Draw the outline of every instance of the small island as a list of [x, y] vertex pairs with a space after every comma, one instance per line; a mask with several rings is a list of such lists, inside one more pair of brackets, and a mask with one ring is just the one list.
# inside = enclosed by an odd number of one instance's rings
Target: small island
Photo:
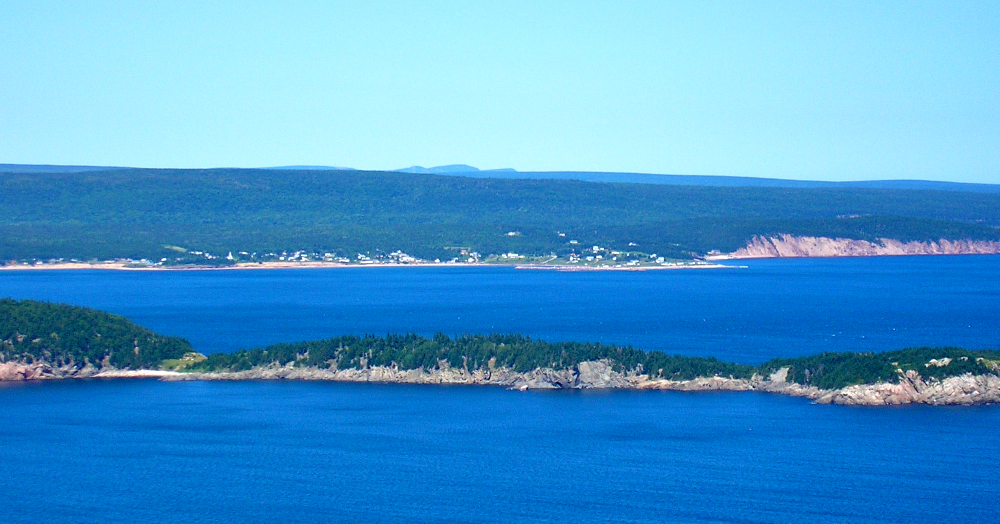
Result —
[[773, 359], [757, 366], [604, 344], [569, 342], [547, 342], [516, 334], [465, 335], [451, 338], [441, 333], [430, 338], [417, 335], [351, 336], [206, 355], [199, 353], [184, 339], [158, 335], [120, 316], [80, 307], [25, 300], [0, 299], [0, 381], [93, 378], [158, 378], [162, 380], [259, 380], [276, 379], [425, 384], [495, 385], [517, 390], [542, 389], [617, 389], [699, 391], [759, 391], [805, 397], [819, 403], [872, 406], [905, 404], [962, 405], [1000, 403], [1000, 351], [951, 348], [915, 348], [875, 353], [826, 353], [808, 357]]

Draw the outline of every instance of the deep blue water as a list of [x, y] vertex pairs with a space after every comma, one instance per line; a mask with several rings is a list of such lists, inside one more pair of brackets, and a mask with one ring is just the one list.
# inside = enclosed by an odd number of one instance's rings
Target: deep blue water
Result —
[[186, 337], [199, 350], [206, 353], [349, 334], [422, 333], [517, 332], [548, 340], [596, 341], [753, 363], [780, 356], [808, 355], [826, 351], [877, 351], [907, 347], [951, 345], [972, 348], [1000, 348], [1000, 256], [932, 256], [918, 257], [746, 261], [746, 269], [667, 271], [562, 273], [494, 268], [375, 268], [242, 271], [131, 272], [115, 271], [34, 271], [0, 272], [0, 296], [40, 299], [83, 305], [122, 314], [155, 331]]
[[165, 383], [147, 380], [118, 380], [0, 386], [0, 495], [4, 522], [472, 522], [733, 522], [750, 523], [921, 522], [996, 523], [1000, 409], [994, 408], [853, 408], [812, 405], [801, 399], [755, 393], [583, 392], [514, 392], [496, 388], [272, 382], [240, 383]]
[[[93, 380], [0, 385], [0, 522], [608, 522], [730, 522], [753, 523], [846, 522], [996, 522], [1000, 406], [869, 408], [812, 405], [804, 399], [753, 393], [598, 392], [513, 392], [495, 388], [273, 382], [169, 383], [146, 380]], [[205, 352], [350, 333], [521, 332], [545, 339], [592, 340], [749, 362], [828, 350], [884, 350], [916, 345], [1000, 346], [1000, 257], [916, 257], [908, 258], [749, 261], [745, 270], [553, 274], [498, 268], [158, 272], [0, 272], [0, 295], [67, 302], [121, 313], [157, 331], [184, 336]]]

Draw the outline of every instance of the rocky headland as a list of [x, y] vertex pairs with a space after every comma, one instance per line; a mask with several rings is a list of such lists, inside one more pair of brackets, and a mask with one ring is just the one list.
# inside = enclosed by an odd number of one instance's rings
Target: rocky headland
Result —
[[748, 379], [714, 376], [683, 380], [655, 379], [636, 371], [625, 373], [615, 371], [610, 361], [590, 361], [562, 370], [547, 368], [524, 372], [516, 372], [505, 368], [478, 370], [441, 366], [433, 370], [419, 369], [402, 370], [394, 366], [376, 366], [359, 369], [337, 369], [288, 365], [269, 365], [238, 372], [182, 372], [162, 370], [127, 370], [87, 365], [81, 368], [70, 366], [55, 367], [41, 362], [28, 363], [0, 362], [0, 381], [48, 380], [98, 378], [156, 378], [166, 381], [195, 381], [289, 380], [438, 385], [466, 385], [499, 386], [514, 390], [597, 389], [682, 391], [687, 392], [720, 391], [754, 391], [808, 398], [816, 403], [861, 406], [885, 406], [911, 404], [946, 405], [1000, 404], [1000, 376], [993, 374], [968, 374], [942, 379], [925, 379], [915, 372], [900, 372], [898, 383], [885, 382], [855, 385], [834, 389], [823, 389], [788, 381], [788, 368], [782, 368], [767, 376], [755, 375]]
[[21, 381], [98, 378], [157, 378], [163, 380], [317, 380], [347, 382], [500, 386], [515, 390], [562, 389], [607, 389], [705, 391], [759, 391], [805, 397], [817, 402], [849, 405], [946, 404], [1000, 403], [1000, 351], [939, 347], [912, 348], [874, 353], [843, 352], [775, 359], [756, 365], [720, 361], [715, 358], [669, 354], [630, 347], [576, 342], [548, 342], [517, 334], [473, 334], [450, 337], [441, 333], [429, 338], [414, 334], [358, 337], [353, 335], [206, 355], [196, 352], [185, 339], [159, 335], [120, 316], [68, 305], [0, 299], [0, 381]]

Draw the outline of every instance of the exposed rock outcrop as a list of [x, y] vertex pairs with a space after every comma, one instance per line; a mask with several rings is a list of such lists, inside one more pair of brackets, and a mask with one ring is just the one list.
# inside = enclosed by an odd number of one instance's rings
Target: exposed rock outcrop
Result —
[[977, 375], [967, 374], [942, 380], [925, 381], [912, 370], [900, 377], [899, 383], [895, 384], [888, 383], [850, 386], [842, 389], [825, 392], [814, 398], [819, 403], [827, 403], [857, 405], [894, 405], [916, 403], [939, 405], [959, 404], [966, 405], [1000, 402], [1000, 375]]
[[633, 388], [646, 378], [643, 374], [614, 372], [611, 362], [603, 361], [584, 362], [564, 370], [542, 368], [526, 372], [516, 372], [505, 368], [472, 370], [452, 368], [446, 366], [431, 370], [420, 369], [402, 370], [395, 367], [368, 367], [357, 369], [327, 369], [312, 367], [279, 366], [275, 365], [254, 368], [250, 370], [237, 372], [181, 373], [168, 376], [166, 380], [258, 380], [281, 379], [304, 380], [324, 380], [350, 382], [379, 382], [421, 384], [452, 384], [504, 386], [519, 390], [540, 389]]
[[967, 374], [942, 380], [925, 380], [913, 370], [900, 375], [898, 383], [884, 383], [856, 385], [830, 391], [787, 381], [788, 368], [782, 368], [767, 376], [754, 375], [750, 380], [716, 376], [682, 380], [652, 379], [636, 371], [625, 373], [614, 370], [610, 361], [590, 361], [564, 370], [538, 369], [527, 372], [516, 372], [505, 368], [473, 370], [450, 368], [401, 370], [395, 367], [367, 367], [360, 369], [331, 369], [272, 365], [236, 372], [192, 373], [156, 370], [122, 370], [106, 367], [99, 369], [90, 365], [80, 368], [70, 366], [58, 368], [37, 362], [31, 364], [12, 362], [0, 363], [0, 381], [14, 381], [79, 378], [156, 378], [169, 381], [212, 380], [315, 380], [323, 381], [452, 385], [494, 385], [522, 391], [536, 389], [617, 389], [689, 391], [757, 391], [809, 398], [820, 404], [879, 406], [908, 404], [961, 405], [1000, 403], [1000, 376], [993, 374], [975, 375]]
[[706, 257], [710, 259], [782, 258], [791, 257], [836, 257], [859, 256], [937, 255], [974, 254], [1000, 254], [1000, 242], [994, 241], [952, 240], [942, 239], [936, 242], [902, 242], [894, 239], [882, 238], [875, 242], [854, 239], [800, 236], [783, 234], [770, 237], [756, 236], [744, 247], [730, 254]]
[[101, 371], [88, 363], [82, 369], [72, 365], [60, 367], [53, 366], [47, 363], [37, 361], [29, 363], [8, 361], [0, 364], [0, 381], [16, 381], [73, 378], [89, 378], [97, 375]]

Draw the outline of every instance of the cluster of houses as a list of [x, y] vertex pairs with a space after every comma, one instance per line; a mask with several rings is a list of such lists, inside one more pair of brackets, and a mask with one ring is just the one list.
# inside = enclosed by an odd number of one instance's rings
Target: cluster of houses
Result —
[[[442, 263], [441, 259], [425, 260], [402, 251], [357, 253], [352, 257], [330, 252], [319, 252], [306, 250], [257, 252], [241, 251], [216, 254], [200, 250], [187, 250], [174, 246], [165, 246], [182, 254], [161, 258], [157, 261], [148, 259], [121, 259], [117, 261], [133, 265], [148, 266], [181, 265], [207, 263], [211, 265], [239, 263], [294, 262], [300, 263], [315, 262], [368, 265], [377, 264], [413, 264]], [[580, 246], [579, 240], [571, 239], [566, 242], [572, 251], [568, 254], [557, 257], [554, 252], [545, 263], [560, 263], [620, 267], [656, 264], [669, 265], [664, 257], [642, 253], [615, 250], [597, 245], [587, 248]], [[485, 256], [468, 248], [455, 247], [459, 255], [443, 262], [450, 264], [464, 264], [521, 262], [531, 257], [513, 251]], [[35, 260], [22, 262], [31, 264], [64, 263], [65, 259], [55, 259], [47, 261]], [[506, 236], [521, 236], [520, 231], [510, 231]], [[557, 233], [561, 237], [565, 237], [566, 233]], [[635, 243], [629, 243], [629, 247], [635, 247]], [[80, 262], [74, 258], [71, 262]]]
[[[597, 265], [613, 267], [628, 267], [652, 264], [671, 265], [664, 257], [653, 254], [626, 252], [614, 250], [597, 245], [593, 245], [590, 249], [583, 250], [579, 253], [574, 251], [568, 255], [567, 259], [570, 264], [576, 264], [581, 263], [591, 265]], [[569, 244], [577, 244], [572, 239]], [[633, 242], [629, 246], [636, 246]]]
[[[198, 263], [204, 261], [212, 264], [246, 262], [256, 263], [273, 262], [318, 262], [367, 265], [378, 264], [412, 264], [441, 263], [441, 259], [426, 260], [399, 250], [390, 252], [358, 253], [350, 257], [331, 252], [312, 252], [305, 250], [257, 253], [245, 251], [228, 252], [225, 256], [199, 250], [189, 250], [182, 256], [163, 258], [157, 263], [146, 259], [137, 260], [125, 259], [118, 261], [139, 265], [172, 265]], [[493, 257], [484, 257], [477, 252], [461, 249], [460, 255], [444, 262], [459, 264], [466, 263], [471, 264], [478, 263], [484, 259]], [[516, 253], [506, 253], [498, 257], [506, 259], [522, 259], [525, 257]]]

